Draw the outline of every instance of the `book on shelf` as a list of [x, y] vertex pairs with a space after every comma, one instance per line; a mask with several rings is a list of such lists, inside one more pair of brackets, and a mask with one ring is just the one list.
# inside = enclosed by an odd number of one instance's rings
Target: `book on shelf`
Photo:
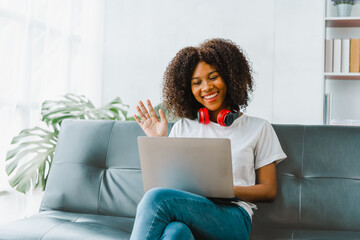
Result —
[[[325, 72], [332, 73], [330, 72], [337, 73], [350, 73], [350, 60], [351, 48], [350, 39], [325, 39]], [[353, 42], [353, 58], [352, 64], [356, 65], [354, 59], [358, 59], [355, 56], [355, 52], [359, 53], [358, 54], [358, 58], [360, 63], [360, 38], [358, 46]]]
[[325, 42], [325, 72], [333, 72], [333, 39], [326, 39]]
[[350, 39], [350, 72], [353, 72], [358, 73], [360, 68], [360, 39]]
[[350, 39], [342, 39], [341, 44], [341, 72], [344, 73], [349, 73], [350, 61]]
[[333, 42], [333, 72], [338, 73], [342, 72], [341, 71], [341, 60], [342, 56], [341, 49], [341, 39], [334, 39]]
[[323, 117], [324, 125], [329, 125], [331, 120], [331, 95], [330, 93], [326, 93], [324, 97], [324, 108], [323, 115], [324, 113]]

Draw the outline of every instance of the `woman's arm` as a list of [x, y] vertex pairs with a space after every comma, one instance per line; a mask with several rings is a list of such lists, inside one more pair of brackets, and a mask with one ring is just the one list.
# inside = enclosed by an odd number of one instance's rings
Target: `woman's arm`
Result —
[[272, 201], [276, 198], [277, 192], [277, 184], [276, 171], [275, 162], [267, 165], [256, 170], [257, 184], [253, 186], [244, 187], [240, 186], [235, 186], [234, 189], [235, 194], [239, 199], [250, 202], [257, 202]]

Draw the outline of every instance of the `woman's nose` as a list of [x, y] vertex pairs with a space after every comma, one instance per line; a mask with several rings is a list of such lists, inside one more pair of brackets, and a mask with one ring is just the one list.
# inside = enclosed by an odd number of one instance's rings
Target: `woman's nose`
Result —
[[203, 88], [203, 90], [211, 89], [212, 87], [212, 83], [208, 81], [204, 81]]

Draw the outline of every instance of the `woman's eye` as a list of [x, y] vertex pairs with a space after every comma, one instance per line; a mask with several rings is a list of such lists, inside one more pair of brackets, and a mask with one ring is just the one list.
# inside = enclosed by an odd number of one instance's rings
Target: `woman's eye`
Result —
[[210, 77], [210, 80], [214, 80], [217, 79], [218, 75]]
[[196, 81], [198, 82], [193, 82], [193, 85], [199, 85], [200, 83], [200, 81]]

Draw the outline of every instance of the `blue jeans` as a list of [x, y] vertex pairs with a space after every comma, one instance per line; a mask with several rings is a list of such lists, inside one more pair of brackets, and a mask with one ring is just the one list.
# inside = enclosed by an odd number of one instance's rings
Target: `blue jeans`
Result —
[[190, 239], [248, 239], [251, 228], [251, 220], [247, 212], [242, 208], [236, 205], [230, 203], [213, 200], [194, 194], [178, 190], [162, 188], [156, 188], [148, 191], [141, 200], [138, 206], [134, 225], [131, 237], [132, 240], [155, 239], [179, 239], [183, 240]]

